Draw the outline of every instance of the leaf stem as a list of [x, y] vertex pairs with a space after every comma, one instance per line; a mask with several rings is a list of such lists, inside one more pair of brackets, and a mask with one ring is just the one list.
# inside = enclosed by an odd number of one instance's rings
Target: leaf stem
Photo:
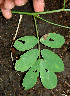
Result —
[[[42, 12], [37, 12], [33, 13], [27, 12], [15, 11], [10, 11], [13, 13], [23, 14], [30, 15], [36, 15], [41, 14], [52, 13], [64, 11], [70, 11], [70, 9], [59, 9], [57, 10], [48, 11]], [[0, 11], [1, 13], [1, 9]]]
[[53, 23], [42, 18], [38, 16], [35, 16], [38, 18], [50, 24], [54, 25], [65, 28], [69, 28], [70, 30], [70, 27], [64, 26], [54, 23]]
[[39, 39], [37, 27], [35, 15], [34, 17], [35, 25], [37, 36], [38, 42], [39, 54], [39, 60], [40, 58], [40, 48]]
[[49, 13], [59, 12], [64, 11], [70, 11], [70, 9], [59, 9], [57, 10], [48, 11], [42, 12], [34, 12], [36, 13], [25, 12], [13, 11], [12, 12], [12, 13], [16, 12], [15, 13], [23, 14], [32, 15], [44, 14]]

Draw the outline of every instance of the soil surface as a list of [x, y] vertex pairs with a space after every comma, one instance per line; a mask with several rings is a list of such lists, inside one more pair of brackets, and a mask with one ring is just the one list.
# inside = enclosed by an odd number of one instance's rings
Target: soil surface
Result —
[[[37, 82], [33, 88], [26, 90], [24, 90], [22, 85], [22, 81], [26, 73], [24, 72], [16, 71], [14, 67], [15, 63], [17, 57], [20, 56], [21, 52], [17, 51], [14, 47], [12, 48], [11, 49], [11, 45], [13, 38], [13, 37], [15, 34], [19, 19], [20, 14], [13, 14], [12, 18], [8, 20], [3, 17], [1, 13], [0, 14], [0, 96], [70, 96], [70, 29], [63, 28], [49, 24], [39, 19], [37, 19], [37, 24], [39, 33], [39, 37], [40, 37], [45, 34], [52, 33], [54, 32], [60, 34], [65, 37], [65, 41], [64, 45], [60, 48], [50, 48], [46, 47], [41, 44], [41, 49], [45, 49], [47, 48], [51, 50], [55, 53], [60, 56], [60, 57], [63, 61], [64, 65], [64, 71], [60, 72], [56, 72], [55, 74], [57, 75], [58, 82], [56, 87], [51, 90], [52, 89], [48, 89], [43, 86], [39, 77], [37, 78]], [[22, 36], [36, 36], [36, 33], [34, 23], [33, 16], [25, 15], [23, 15], [23, 17], [22, 21], [20, 25], [19, 31], [17, 37], [18, 38]], [[60, 12], [58, 13], [53, 13], [51, 14], [39, 15], [43, 18], [49, 21], [59, 24], [63, 25], [68, 26], [70, 27], [70, 12]], [[46, 5], [45, 6], [45, 11], [59, 9], [63, 7], [63, 0], [45, 0]], [[25, 6], [21, 7], [16, 7], [13, 9], [12, 10], [18, 11], [33, 12], [33, 9], [31, 1], [29, 1]], [[66, 9], [70, 9], [70, 4], [69, 0], [67, 0], [66, 5]], [[15, 62], [12, 62], [11, 55], [11, 50], [12, 50], [14, 61]], [[37, 48], [37, 46], [34, 47]]]

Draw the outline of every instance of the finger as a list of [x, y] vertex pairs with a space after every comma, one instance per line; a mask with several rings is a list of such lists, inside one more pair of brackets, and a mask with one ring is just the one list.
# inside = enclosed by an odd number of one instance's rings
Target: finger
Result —
[[2, 5], [1, 7], [1, 11], [3, 15], [6, 19], [10, 19], [12, 16], [11, 10], [9, 10], [5, 9]]
[[44, 11], [45, 4], [44, 0], [33, 0], [33, 5], [35, 13], [36, 12], [40, 12]]
[[29, 1], [27, 0], [15, 0], [15, 5], [20, 6], [21, 6], [27, 3]]
[[8, 9], [12, 9], [15, 5], [13, 0], [5, 0], [4, 5], [5, 8]]
[[4, 0], [0, 0], [0, 4], [3, 4], [4, 2]]
[[3, 0], [0, 0], [0, 4], [1, 4]]

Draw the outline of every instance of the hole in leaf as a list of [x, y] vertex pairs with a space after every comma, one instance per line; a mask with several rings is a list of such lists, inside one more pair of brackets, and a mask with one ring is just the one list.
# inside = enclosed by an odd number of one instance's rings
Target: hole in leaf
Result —
[[49, 41], [54, 41], [54, 40], [50, 38]]
[[38, 71], [36, 70], [34, 71], [32, 71], [36, 73]]
[[19, 40], [17, 40], [23, 43], [24, 45], [25, 43], [25, 41]]
[[49, 70], [45, 69], [47, 73], [47, 71]]

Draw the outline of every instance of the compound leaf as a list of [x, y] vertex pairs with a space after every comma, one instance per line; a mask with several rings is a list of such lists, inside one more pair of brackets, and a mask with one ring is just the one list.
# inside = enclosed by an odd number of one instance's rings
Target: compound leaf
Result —
[[14, 46], [17, 50], [22, 51], [24, 51], [32, 48], [38, 43], [38, 39], [36, 37], [32, 36], [25, 36], [23, 37], [22, 37], [16, 40], [14, 44]]
[[65, 41], [64, 37], [58, 34], [54, 33], [49, 33], [44, 35], [43, 35], [40, 40], [41, 43], [49, 47], [54, 48], [58, 48], [62, 46], [63, 45]]
[[32, 88], [35, 84], [36, 84], [38, 75], [39, 75], [39, 60], [37, 60], [35, 64], [31, 67], [25, 76], [23, 80], [23, 85], [22, 83], [23, 87], [25, 87], [24, 91], [25, 90]]
[[27, 52], [20, 56], [20, 59], [16, 61], [15, 66], [15, 70], [23, 72], [25, 71], [34, 65], [36, 61], [39, 54], [39, 50], [37, 49], [32, 49], [28, 51]]
[[64, 71], [64, 65], [60, 57], [53, 52], [47, 49], [43, 49], [42, 51], [41, 49], [41, 53], [44, 59], [47, 64], [47, 69], [52, 71], [55, 72], [59, 72]]

